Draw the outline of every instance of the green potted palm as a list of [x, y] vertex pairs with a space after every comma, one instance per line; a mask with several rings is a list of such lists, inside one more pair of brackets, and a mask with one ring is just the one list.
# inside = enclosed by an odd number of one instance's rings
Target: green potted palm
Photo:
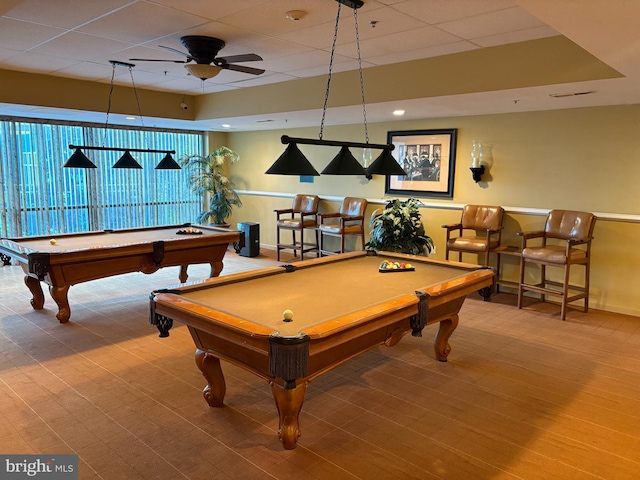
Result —
[[235, 185], [224, 172], [224, 166], [226, 162], [230, 164], [239, 161], [238, 153], [225, 146], [221, 146], [208, 155], [192, 155], [183, 157], [180, 161], [181, 165], [189, 171], [191, 185], [194, 192], [208, 198], [207, 207], [197, 218], [198, 223], [220, 225], [227, 225], [226, 220], [231, 214], [234, 206], [242, 206], [242, 203], [235, 189]]
[[366, 244], [366, 248], [378, 251], [392, 251], [427, 256], [434, 248], [433, 240], [426, 235], [419, 210], [419, 202], [415, 199], [411, 198], [405, 201], [395, 199], [388, 202], [384, 209], [379, 209], [373, 212], [370, 223], [371, 231], [371, 238]]

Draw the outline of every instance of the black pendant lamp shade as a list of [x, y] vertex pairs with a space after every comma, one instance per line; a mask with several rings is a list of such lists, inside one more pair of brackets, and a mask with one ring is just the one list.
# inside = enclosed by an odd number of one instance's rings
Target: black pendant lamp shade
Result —
[[177, 169], [181, 169], [181, 166], [175, 161], [170, 153], [167, 153], [165, 156], [159, 163], [155, 168], [155, 169], [172, 170]]
[[142, 169], [142, 167], [132, 156], [130, 152], [127, 149], [125, 152], [112, 168], [129, 168]]
[[283, 153], [265, 173], [268, 174], [293, 175], [316, 176], [320, 175], [317, 171], [300, 150], [295, 143], [289, 143], [286, 149]]
[[367, 176], [376, 175], [408, 175], [399, 164], [388, 149], [384, 149], [378, 157], [366, 170]]
[[82, 152], [80, 148], [76, 148], [74, 152], [68, 160], [64, 163], [63, 168], [97, 168], [97, 166]]
[[366, 171], [351, 153], [347, 146], [342, 146], [340, 151], [321, 173], [331, 175], [366, 175]]

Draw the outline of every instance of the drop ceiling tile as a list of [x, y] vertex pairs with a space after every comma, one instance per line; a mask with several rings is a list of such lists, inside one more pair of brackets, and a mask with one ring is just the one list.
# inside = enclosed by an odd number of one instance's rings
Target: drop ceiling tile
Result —
[[107, 38], [111, 38], [134, 44], [149, 42], [158, 37], [162, 37], [207, 23], [207, 20], [201, 17], [146, 2], [137, 2], [110, 14], [99, 18], [79, 28], [79, 31]]
[[[265, 35], [272, 36], [277, 36], [311, 27], [328, 22], [335, 22], [337, 9], [327, 8], [325, 3], [317, 0], [279, 0], [265, 3], [254, 8], [247, 12], [240, 12], [217, 19], [223, 23], [252, 31], [260, 32]], [[286, 18], [286, 13], [291, 10], [302, 10], [308, 14], [298, 22]]]
[[248, 78], [244, 80], [234, 82], [233, 85], [237, 87], [251, 87], [270, 84], [293, 80], [297, 78], [290, 75], [277, 73], [275, 74], [268, 74], [264, 74], [259, 76], [253, 76], [252, 78]]
[[0, 17], [0, 44], [3, 48], [19, 50], [27, 50], [37, 45], [64, 33], [65, 30], [58, 28], [45, 26], [19, 20], [14, 20], [3, 17]]
[[72, 78], [80, 78], [90, 80], [103, 80], [111, 78], [112, 66], [107, 64], [85, 61], [87, 62], [82, 62], [60, 69], [55, 72], [56, 76]]
[[[303, 78], [323, 75], [324, 76], [328, 75], [328, 62], [327, 64], [288, 72], [291, 75], [295, 75], [296, 77]], [[334, 73], [359, 69], [357, 60], [347, 58], [334, 64], [332, 71]], [[375, 65], [373, 65], [366, 62], [362, 62], [362, 68], [365, 69]]]
[[479, 38], [532, 28], [544, 25], [541, 21], [517, 7], [507, 9], [452, 21], [438, 24], [438, 27], [453, 34], [465, 39], [470, 39]]
[[[401, 54], [406, 51], [421, 49], [434, 46], [454, 43], [460, 40], [458, 37], [435, 27], [427, 26], [423, 27], [402, 31], [379, 37], [361, 40], [360, 45], [361, 59], [367, 59], [393, 53]], [[336, 52], [340, 54], [352, 57], [357, 57], [357, 45], [355, 42], [347, 45], [341, 45], [336, 48]]]
[[457, 0], [453, 1], [449, 0], [408, 0], [396, 3], [392, 7], [432, 25], [495, 11], [517, 6], [516, 0]]
[[116, 40], [104, 38], [78, 32], [70, 31], [31, 49], [32, 53], [37, 53], [45, 55], [57, 56], [79, 60], [90, 60], [103, 55], [109, 56], [111, 52], [118, 51], [127, 48], [129, 44]]
[[131, 0], [102, 0], [98, 1], [76, 0], [64, 0], [64, 2], [48, 0], [24, 0], [16, 7], [5, 14], [5, 16], [40, 24], [66, 28], [74, 28], [97, 17], [104, 15], [131, 2]]
[[179, 4], [174, 0], [153, 0], [153, 3], [173, 8], [178, 8], [182, 11], [186, 12], [213, 20], [242, 12], [246, 15], [252, 15], [255, 8], [266, 3], [274, 3], [273, 0], [244, 0], [240, 1], [218, 0], [180, 0]]
[[[78, 61], [70, 59], [66, 59], [61, 57], [50, 57], [28, 52], [25, 52], [20, 55], [12, 57], [3, 61], [3, 65], [9, 67], [13, 70], [35, 72], [48, 74], [78, 63]], [[46, 65], [46, 70], [43, 71], [43, 65]]]
[[[313, 48], [293, 42], [289, 42], [276, 38], [265, 38], [264, 40], [242, 46], [244, 53], [249, 52], [258, 54], [266, 61], [311, 51]], [[258, 66], [258, 62], [252, 62], [251, 65]], [[263, 64], [260, 62], [260, 68], [264, 68]]]

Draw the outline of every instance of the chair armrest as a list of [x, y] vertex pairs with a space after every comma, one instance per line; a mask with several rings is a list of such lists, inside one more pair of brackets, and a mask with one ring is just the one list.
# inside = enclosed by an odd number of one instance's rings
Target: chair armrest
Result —
[[456, 223], [458, 224], [454, 224], [442, 225], [442, 228], [448, 229], [446, 230], [449, 231], [462, 228], [462, 224], [460, 223]]
[[286, 209], [277, 209], [273, 211], [276, 213], [276, 219], [277, 221], [280, 220], [280, 216], [284, 214], [291, 214], [291, 218], [293, 218], [293, 208], [290, 208]]
[[341, 219], [345, 221], [349, 221], [364, 220], [364, 216], [341, 216]]
[[516, 232], [517, 235], [523, 237], [523, 241], [524, 240], [532, 238], [544, 237], [546, 232], [542, 231], [532, 231], [530, 232]]
[[543, 245], [546, 240], [546, 236], [544, 231], [532, 231], [530, 232], [515, 232], [518, 236], [522, 237], [521, 250], [525, 249], [527, 245], [527, 241], [534, 238], [543, 238]]
[[335, 218], [340, 217], [340, 213], [334, 212], [336, 213], [318, 213], [317, 216], [318, 220], [319, 218], [319, 222], [317, 223], [323, 223], [323, 220], [326, 218]]

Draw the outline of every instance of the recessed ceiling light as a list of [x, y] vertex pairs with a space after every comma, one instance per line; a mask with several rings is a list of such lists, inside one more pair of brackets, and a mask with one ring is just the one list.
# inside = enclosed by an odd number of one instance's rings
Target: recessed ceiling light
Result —
[[126, 118], [126, 120], [136, 120], [136, 117], [132, 116], [128, 116], [124, 118]]
[[222, 126], [221, 124], [222, 128], [231, 128], [231, 125], [229, 124], [222, 124]]
[[397, 116], [401, 116], [405, 114], [405, 110], [399, 109], [393, 111], [393, 115]]

